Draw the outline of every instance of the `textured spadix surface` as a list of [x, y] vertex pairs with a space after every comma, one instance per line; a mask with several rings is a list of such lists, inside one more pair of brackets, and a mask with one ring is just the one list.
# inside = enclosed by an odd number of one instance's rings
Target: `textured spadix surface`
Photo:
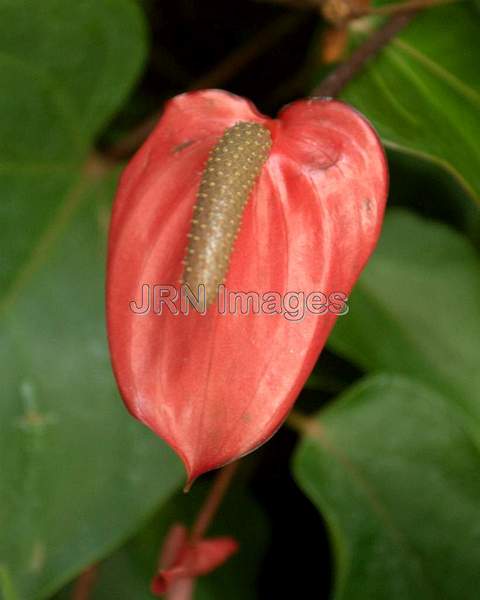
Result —
[[[120, 389], [129, 410], [173, 446], [183, 460], [190, 480], [207, 470], [218, 467], [254, 449], [272, 435], [285, 418], [317, 358], [336, 319], [335, 305], [321, 315], [307, 310], [286, 315], [296, 306], [288, 292], [304, 293], [303, 301], [312, 292], [348, 294], [374, 247], [379, 234], [387, 191], [387, 170], [383, 151], [374, 131], [362, 116], [343, 103], [319, 99], [300, 101], [287, 106], [275, 120], [262, 116], [248, 101], [222, 91], [209, 90], [179, 95], [169, 102], [155, 130], [130, 163], [121, 178], [110, 227], [107, 296], [108, 330], [113, 366]], [[169, 285], [178, 289], [182, 278], [199, 192], [209, 156], [227, 130], [241, 122], [258, 124], [270, 132], [271, 146], [243, 210], [237, 238], [227, 259], [225, 283], [230, 291], [254, 292], [258, 298], [275, 291], [284, 303], [278, 313], [228, 311], [221, 315], [215, 300], [205, 313], [174, 314], [163, 305], [162, 313], [130, 310], [132, 299], [141, 305], [142, 286]]]
[[271, 146], [271, 137], [268, 129], [258, 123], [242, 121], [228, 128], [211, 151], [203, 173], [195, 205], [185, 263], [184, 275], [182, 280], [195, 294], [200, 295], [200, 286], [205, 286], [203, 292], [205, 296], [202, 308], [212, 303], [217, 295], [218, 286], [223, 283], [228, 270], [232, 248], [238, 234], [244, 209], [256, 180], [268, 156]]

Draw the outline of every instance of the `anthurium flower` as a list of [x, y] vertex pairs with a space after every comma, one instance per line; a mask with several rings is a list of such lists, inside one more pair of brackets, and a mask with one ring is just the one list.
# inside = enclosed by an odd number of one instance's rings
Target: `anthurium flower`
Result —
[[[182, 94], [169, 101], [155, 130], [125, 169], [119, 185], [110, 227], [107, 292], [108, 331], [113, 367], [122, 396], [130, 412], [168, 442], [183, 459], [190, 482], [201, 473], [230, 462], [264, 443], [282, 424], [313, 367], [337, 317], [347, 310], [349, 293], [371, 253], [379, 235], [387, 192], [387, 166], [379, 139], [367, 121], [351, 107], [332, 99], [303, 99], [284, 108], [276, 120], [262, 116], [249, 101], [216, 89]], [[198, 304], [185, 302], [185, 290], [194, 292]]]
[[151, 586], [152, 593], [159, 596], [169, 592], [172, 597], [179, 598], [190, 598], [195, 580], [199, 576], [207, 574], [221, 565], [238, 549], [238, 542], [229, 536], [191, 540], [190, 541], [186, 527], [181, 524], [173, 524], [165, 540], [160, 558], [158, 571], [153, 580]]

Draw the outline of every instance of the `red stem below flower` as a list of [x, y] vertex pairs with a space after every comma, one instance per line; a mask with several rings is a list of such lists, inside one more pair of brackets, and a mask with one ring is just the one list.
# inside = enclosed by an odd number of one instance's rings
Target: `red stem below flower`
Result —
[[211, 523], [219, 507], [232, 480], [238, 466], [238, 460], [227, 465], [220, 470], [211, 488], [209, 493], [202, 506], [192, 527], [190, 541], [192, 542], [200, 540], [203, 537]]

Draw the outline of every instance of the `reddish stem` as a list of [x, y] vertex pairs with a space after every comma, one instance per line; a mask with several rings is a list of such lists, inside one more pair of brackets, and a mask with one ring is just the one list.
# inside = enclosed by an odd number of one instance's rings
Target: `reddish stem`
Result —
[[72, 593], [71, 600], [88, 600], [96, 580], [97, 576], [97, 565], [91, 565], [79, 576], [76, 582]]
[[199, 540], [203, 537], [212, 521], [225, 494], [231, 482], [238, 465], [238, 460], [222, 468], [216, 477], [208, 495], [203, 504], [192, 527], [190, 540], [193, 542]]
[[381, 49], [389, 43], [391, 39], [410, 23], [417, 13], [418, 8], [409, 12], [397, 14], [387, 21], [381, 28], [376, 31], [360, 46], [355, 50], [347, 60], [342, 63], [315, 88], [312, 93], [313, 96], [334, 97], [338, 95], [343, 89], [361, 70], [367, 61], [377, 54]]
[[[191, 529], [188, 543], [192, 544], [201, 540], [209, 527], [220, 505], [231, 482], [238, 465], [238, 461], [226, 466], [219, 471]], [[174, 560], [179, 550], [186, 542], [187, 532], [183, 525], [178, 524], [173, 527], [164, 543], [158, 565], [158, 569], [168, 568]], [[191, 577], [186, 577], [175, 581], [166, 594], [166, 600], [191, 600], [193, 595], [195, 579]]]

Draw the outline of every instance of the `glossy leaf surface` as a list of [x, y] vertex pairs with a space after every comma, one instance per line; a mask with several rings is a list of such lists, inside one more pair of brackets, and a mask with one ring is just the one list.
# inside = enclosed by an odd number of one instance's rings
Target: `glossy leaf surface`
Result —
[[338, 322], [330, 339], [331, 348], [368, 370], [383, 370], [411, 375], [430, 384], [459, 404], [468, 416], [473, 417], [471, 424], [478, 428], [480, 413], [479, 393], [480, 389], [479, 357], [480, 323], [480, 261], [474, 249], [466, 239], [445, 225], [424, 219], [404, 211], [392, 211], [386, 219], [383, 232], [374, 256], [363, 274], [351, 296], [350, 313]]
[[[433, 8], [418, 14], [405, 30], [390, 43], [343, 92], [342, 97], [363, 112], [374, 123], [386, 147], [436, 163], [453, 175], [475, 200], [480, 203], [480, 162], [477, 142], [480, 137], [480, 122], [478, 115], [480, 104], [480, 72], [478, 68], [478, 39], [480, 35], [480, 17], [475, 7], [470, 2], [461, 2], [451, 6]], [[352, 35], [359, 41], [375, 28], [375, 21], [365, 19], [352, 26]]]
[[294, 468], [299, 484], [326, 517], [336, 558], [335, 600], [402, 600], [406, 598], [454, 600], [458, 599], [473, 600], [478, 596], [480, 548], [478, 542], [480, 532], [477, 524], [480, 457], [478, 445], [465, 427], [463, 416], [448, 399], [414, 381], [399, 377], [379, 376], [367, 379], [353, 388], [314, 420], [295, 457]]

